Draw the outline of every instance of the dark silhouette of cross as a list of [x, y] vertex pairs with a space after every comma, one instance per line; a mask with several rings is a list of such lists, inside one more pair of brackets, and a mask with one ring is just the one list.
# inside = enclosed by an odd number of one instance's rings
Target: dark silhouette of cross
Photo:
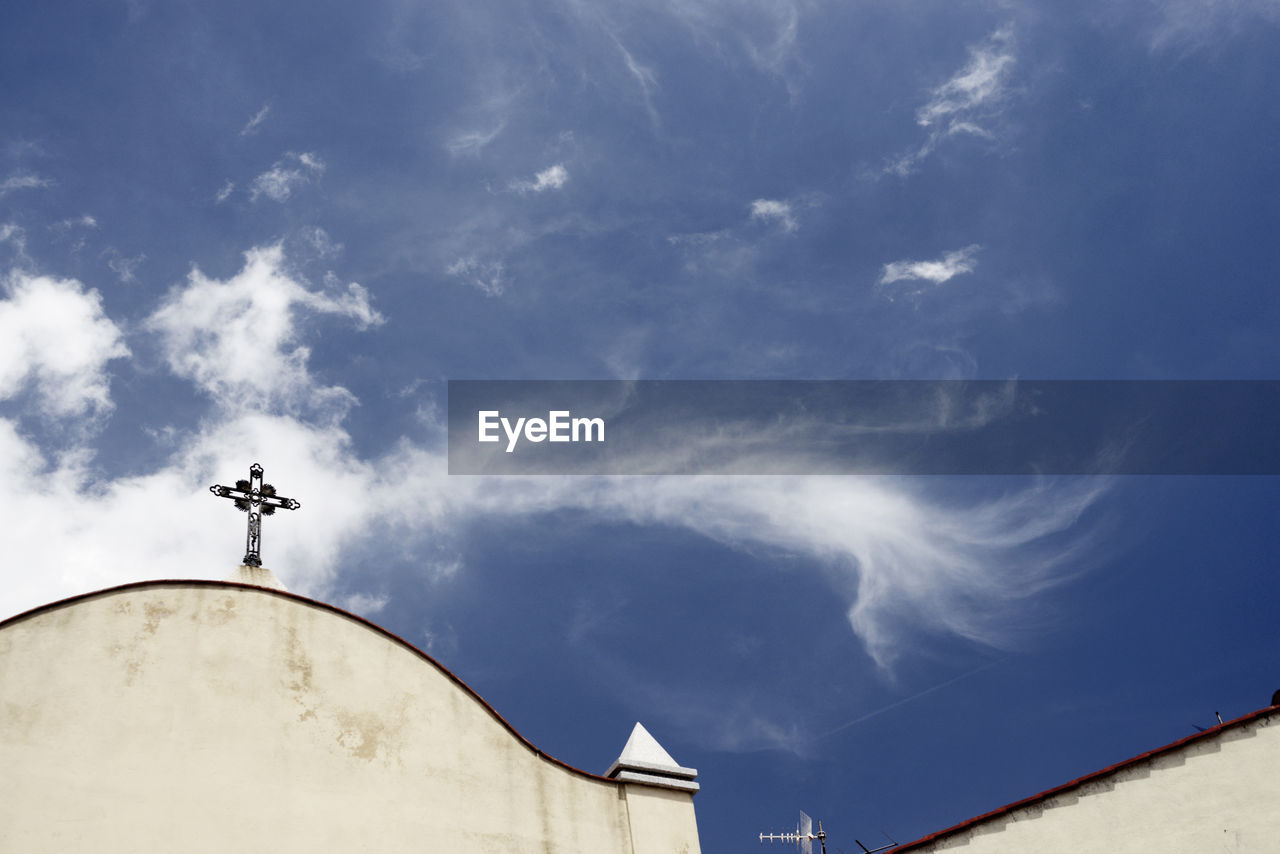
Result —
[[217, 496], [233, 499], [236, 508], [249, 514], [246, 553], [242, 562], [248, 566], [260, 567], [261, 516], [273, 515], [277, 508], [291, 510], [298, 509], [301, 505], [296, 499], [279, 497], [273, 485], [263, 483], [263, 468], [255, 462], [250, 468], [250, 480], [237, 480], [235, 488], [219, 485], [210, 486], [210, 491]]

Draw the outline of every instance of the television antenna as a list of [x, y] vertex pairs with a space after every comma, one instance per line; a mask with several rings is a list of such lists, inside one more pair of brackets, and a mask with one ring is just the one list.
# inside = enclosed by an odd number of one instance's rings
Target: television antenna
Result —
[[819, 839], [821, 846], [822, 854], [826, 854], [825, 841], [826, 835], [819, 820], [817, 835], [812, 832], [812, 819], [801, 810], [799, 822], [794, 832], [759, 834], [760, 841], [778, 841], [795, 843], [802, 854], [812, 854], [812, 840]]
[[[818, 831], [814, 833], [812, 827], [813, 823], [811, 818], [801, 810], [800, 818], [794, 832], [759, 834], [760, 842], [771, 841], [794, 842], [802, 854], [812, 854], [812, 841], [816, 839], [820, 842], [821, 854], [826, 854], [825, 840], [827, 835], [823, 829], [821, 821], [818, 822]], [[882, 831], [883, 835], [889, 840], [889, 844], [871, 850], [858, 840], [854, 840], [865, 854], [874, 854], [894, 847], [899, 844], [887, 834]]]

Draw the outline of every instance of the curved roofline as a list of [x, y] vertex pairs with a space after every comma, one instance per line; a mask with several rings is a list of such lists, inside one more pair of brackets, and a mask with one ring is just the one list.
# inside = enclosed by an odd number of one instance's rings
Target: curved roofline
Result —
[[982, 823], [1082, 786], [1140, 763], [1177, 750], [1195, 742], [1209, 739], [1226, 731], [1274, 714], [1280, 714], [1280, 706], [1271, 705], [1193, 734], [1031, 796], [1011, 803], [910, 842], [901, 844], [888, 850], [888, 854], [897, 854], [913, 850], [971, 828]]
[[42, 613], [108, 594], [153, 587], [176, 586], [230, 588], [257, 592], [292, 600], [302, 604], [323, 609], [361, 624], [406, 648], [437, 669], [474, 699], [522, 744], [540, 758], [580, 776], [620, 787], [628, 785], [621, 781], [577, 768], [541, 750], [526, 738], [482, 697], [454, 673], [427, 653], [395, 634], [369, 620], [331, 604], [283, 590], [236, 582], [206, 579], [163, 579], [128, 583], [73, 596], [38, 606], [0, 621], [0, 629]]

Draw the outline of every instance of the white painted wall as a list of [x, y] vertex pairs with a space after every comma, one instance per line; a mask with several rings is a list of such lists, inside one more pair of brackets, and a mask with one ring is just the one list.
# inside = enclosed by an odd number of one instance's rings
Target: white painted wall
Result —
[[1077, 854], [1088, 851], [1104, 851], [1108, 854], [1219, 854], [1280, 852], [1280, 708], [1271, 713], [1118, 770], [1071, 790], [980, 823], [909, 851], [916, 852], [963, 850], [965, 854]]
[[521, 741], [474, 696], [419, 653], [355, 619], [269, 591], [214, 584], [160, 582], [107, 592], [28, 615], [0, 628], [0, 852], [314, 852], [577, 852], [635, 854], [697, 854], [699, 848], [691, 794], [595, 778], [552, 762]]

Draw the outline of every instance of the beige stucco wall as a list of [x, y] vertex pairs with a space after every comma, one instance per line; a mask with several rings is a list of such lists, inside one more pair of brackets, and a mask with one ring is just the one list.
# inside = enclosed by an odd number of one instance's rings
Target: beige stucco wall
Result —
[[980, 823], [911, 851], [925, 852], [961, 850], [966, 854], [1078, 854], [1083, 851], [1105, 851], [1109, 854], [1190, 854], [1280, 851], [1280, 709], [1123, 768], [1071, 790]]
[[318, 605], [264, 590], [226, 585], [164, 582], [110, 591], [29, 615], [0, 627], [0, 850], [7, 852], [362, 852], [441, 851], [663, 854], [699, 851], [691, 795], [643, 786], [619, 784], [569, 769], [540, 755], [428, 658], [367, 624]]

